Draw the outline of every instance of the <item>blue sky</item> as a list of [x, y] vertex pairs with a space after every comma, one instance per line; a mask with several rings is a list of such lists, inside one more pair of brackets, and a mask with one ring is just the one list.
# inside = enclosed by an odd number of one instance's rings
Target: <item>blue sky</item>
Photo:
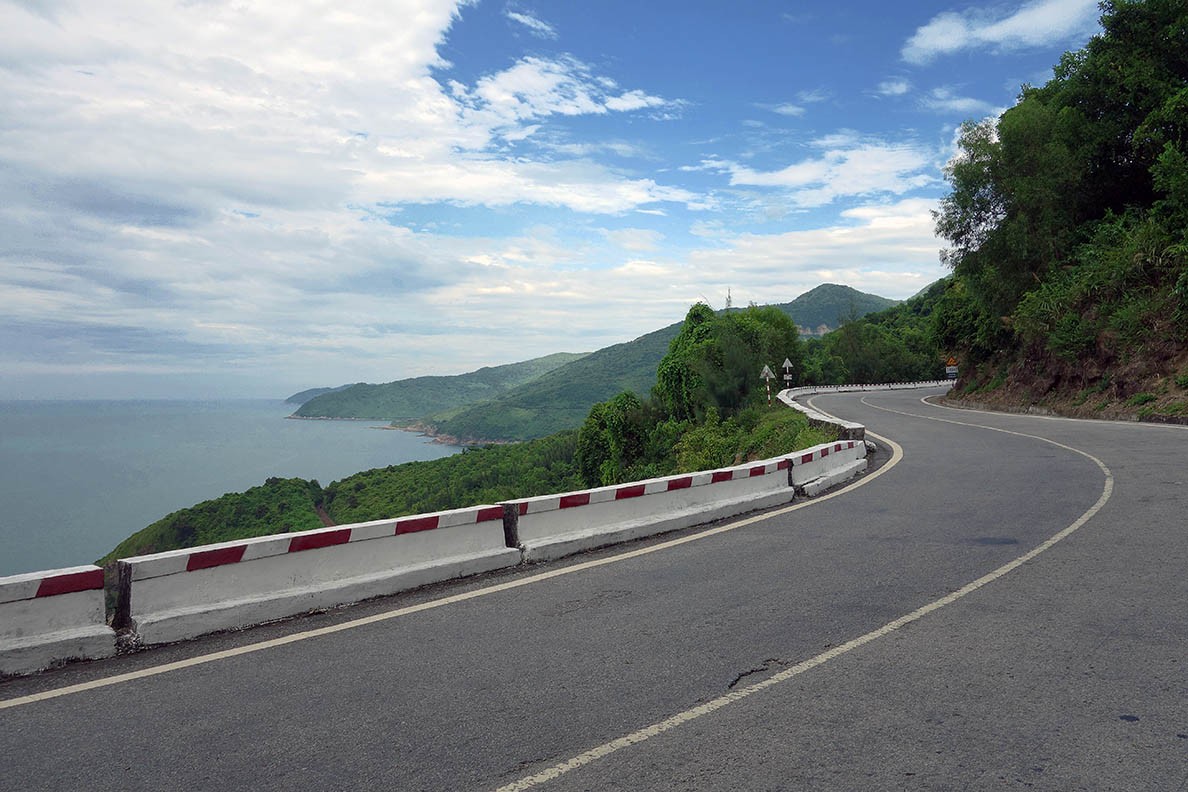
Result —
[[786, 302], [824, 281], [906, 299], [943, 274], [930, 214], [945, 191], [943, 175], [959, 123], [999, 113], [1012, 104], [1022, 83], [1043, 84], [1063, 51], [1081, 47], [1098, 29], [1096, 3], [1077, 0], [987, 3], [943, 2], [533, 2], [418, 0], [334, 4], [298, 2], [0, 0], [0, 398], [281, 397], [305, 387], [459, 372], [560, 351], [590, 351], [677, 322], [693, 302]]

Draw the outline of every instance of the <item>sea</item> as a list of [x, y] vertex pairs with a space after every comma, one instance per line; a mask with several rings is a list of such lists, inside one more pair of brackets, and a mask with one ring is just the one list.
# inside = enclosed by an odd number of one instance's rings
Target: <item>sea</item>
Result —
[[324, 485], [362, 470], [447, 456], [461, 450], [413, 433], [383, 429], [383, 422], [286, 419], [296, 407], [279, 400], [231, 400], [223, 401], [0, 401], [0, 576], [94, 563], [128, 536], [173, 511], [228, 493], [246, 490], [272, 476], [315, 479]]

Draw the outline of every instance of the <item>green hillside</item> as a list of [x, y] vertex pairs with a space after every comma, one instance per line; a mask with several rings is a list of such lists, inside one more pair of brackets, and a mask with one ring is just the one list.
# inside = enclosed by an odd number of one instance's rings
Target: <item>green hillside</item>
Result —
[[[679, 322], [626, 343], [608, 347], [555, 370], [539, 381], [530, 382], [493, 399], [459, 409], [439, 411], [419, 421], [399, 422], [404, 425], [415, 425], [437, 435], [469, 442], [494, 440], [520, 441], [579, 426], [593, 405], [626, 390], [647, 396], [655, 383], [657, 366], [681, 327]], [[824, 323], [834, 328], [850, 317], [855, 318], [896, 305], [895, 301], [836, 284], [823, 284], [789, 302], [775, 306], [791, 316], [798, 326], [814, 321], [813, 328]]]
[[861, 318], [867, 314], [885, 310], [895, 305], [898, 301], [859, 291], [848, 286], [833, 284], [822, 284], [801, 295], [791, 302], [776, 306], [790, 315], [798, 326], [811, 331], [810, 335], [823, 335], [816, 330], [823, 324], [830, 330], [838, 329], [846, 320]]
[[357, 384], [310, 399], [294, 412], [295, 417], [410, 421], [440, 410], [455, 408], [493, 398], [506, 391], [550, 372], [558, 367], [582, 358], [581, 354], [557, 353], [548, 356], [502, 366], [486, 367], [463, 375], [418, 377], [382, 384]]
[[591, 406], [625, 390], [647, 395], [655, 381], [657, 366], [681, 326], [674, 324], [631, 341], [607, 347], [556, 369], [539, 379], [520, 386], [490, 400], [454, 412], [438, 412], [421, 422], [434, 433], [464, 440], [525, 440], [580, 426]]
[[264, 484], [240, 493], [230, 493], [169, 514], [127, 538], [97, 563], [103, 565], [122, 558], [251, 537], [316, 529], [324, 526], [315, 506], [321, 499], [321, 489], [317, 483], [295, 478], [288, 479], [270, 478]]
[[1082, 51], [1066, 53], [1043, 87], [1024, 86], [1017, 103], [998, 118], [962, 126], [958, 153], [945, 171], [953, 191], [941, 201], [936, 231], [952, 245], [943, 255], [954, 271], [954, 283], [939, 306], [936, 326], [941, 347], [952, 351], [962, 363], [958, 395], [1011, 406], [1036, 405], [1068, 414], [1182, 420], [1188, 415], [1188, 5], [1181, 1], [1121, 2], [1102, 3], [1102, 30]]
[[300, 405], [305, 403], [317, 397], [325, 394], [344, 390], [352, 385], [343, 385], [336, 387], [321, 387], [304, 390], [294, 394], [285, 399], [285, 403]]

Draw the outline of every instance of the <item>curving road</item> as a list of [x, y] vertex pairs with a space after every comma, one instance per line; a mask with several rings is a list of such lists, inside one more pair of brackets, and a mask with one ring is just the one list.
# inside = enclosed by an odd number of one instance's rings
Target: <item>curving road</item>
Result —
[[1187, 790], [1188, 782], [1188, 481], [1184, 428], [1074, 421], [951, 410], [921, 402], [923, 391], [817, 396], [817, 407], [865, 424], [882, 439], [881, 468], [838, 493], [751, 518], [334, 611], [0, 684], [0, 789], [615, 790], [619, 789], [878, 790], [924, 789]]

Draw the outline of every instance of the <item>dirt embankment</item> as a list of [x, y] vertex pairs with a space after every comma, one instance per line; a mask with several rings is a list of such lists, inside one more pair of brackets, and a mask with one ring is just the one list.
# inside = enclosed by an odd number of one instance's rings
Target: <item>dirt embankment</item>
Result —
[[1056, 415], [1064, 417], [1188, 424], [1188, 352], [1174, 349], [1152, 349], [1148, 355], [1126, 361], [1113, 360], [1107, 353], [1088, 364], [1071, 365], [1045, 356], [1033, 356], [1019, 361], [991, 363], [964, 374], [944, 401], [955, 406], [983, 407], [1001, 411]]

